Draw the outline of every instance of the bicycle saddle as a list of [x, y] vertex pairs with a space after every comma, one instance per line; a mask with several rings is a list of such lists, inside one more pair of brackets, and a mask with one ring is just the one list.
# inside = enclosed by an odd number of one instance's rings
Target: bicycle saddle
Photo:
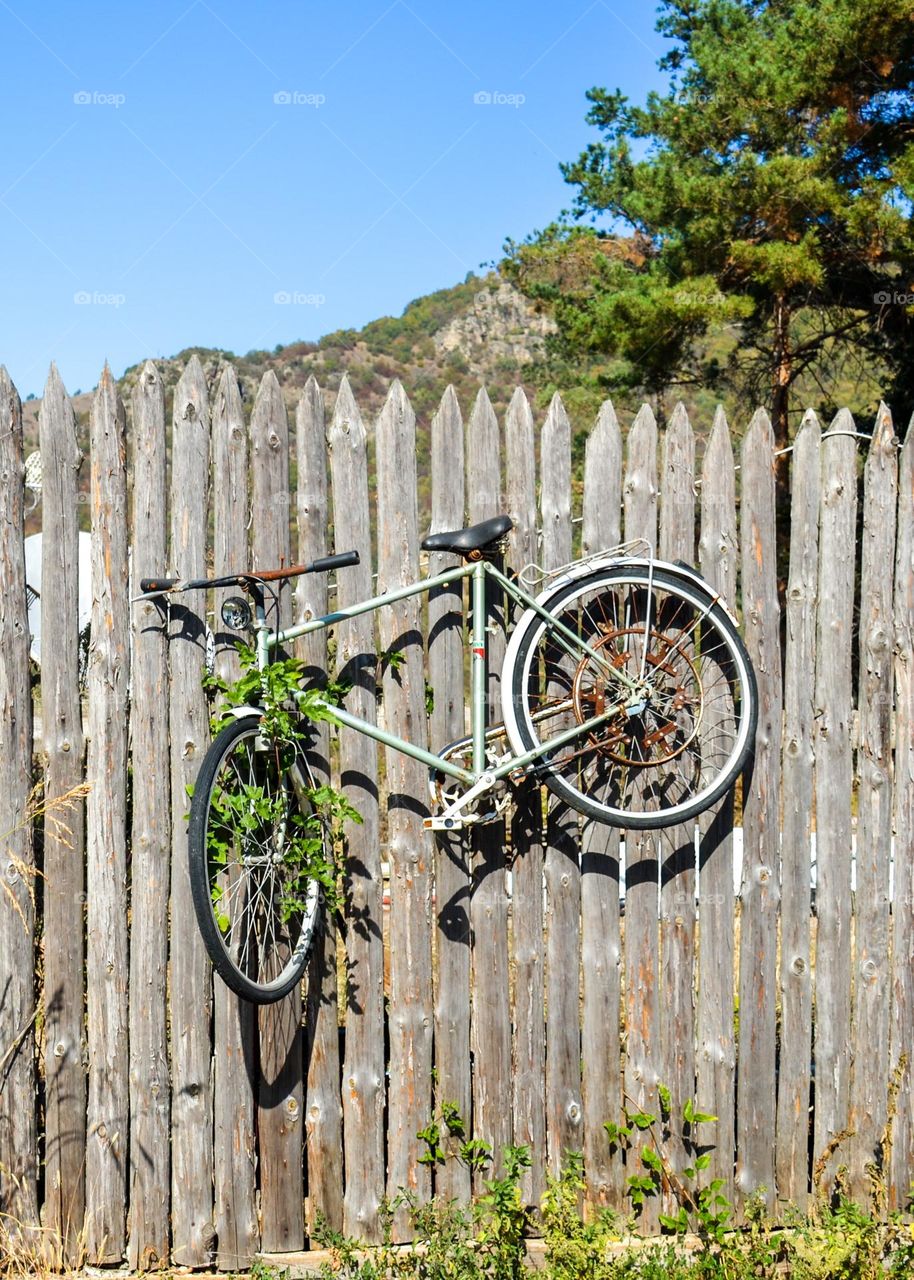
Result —
[[500, 515], [460, 530], [430, 534], [423, 539], [421, 546], [423, 550], [454, 553], [462, 555], [490, 550], [512, 529], [513, 523], [509, 515]]

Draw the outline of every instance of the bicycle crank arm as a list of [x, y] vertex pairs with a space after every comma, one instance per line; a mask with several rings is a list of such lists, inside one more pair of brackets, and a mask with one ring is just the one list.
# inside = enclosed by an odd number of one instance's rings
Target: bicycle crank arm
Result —
[[454, 831], [470, 823], [480, 821], [481, 815], [466, 814], [461, 811], [468, 805], [472, 804], [484, 793], [493, 789], [497, 781], [495, 774], [487, 771], [457, 800], [445, 808], [442, 813], [425, 818], [423, 824], [426, 829], [438, 831]]

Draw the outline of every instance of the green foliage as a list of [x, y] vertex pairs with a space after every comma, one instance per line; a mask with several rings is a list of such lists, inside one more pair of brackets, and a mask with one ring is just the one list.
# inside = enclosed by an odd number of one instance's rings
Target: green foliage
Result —
[[580, 1210], [580, 1200], [585, 1189], [582, 1154], [568, 1151], [559, 1177], [549, 1176], [541, 1207], [543, 1232], [547, 1253], [546, 1271], [549, 1280], [607, 1280], [612, 1271], [607, 1258], [607, 1245], [618, 1233], [618, 1216], [608, 1209], [601, 1210], [591, 1220], [584, 1222]]
[[[284, 826], [283, 861], [295, 870], [285, 876], [280, 906], [283, 921], [306, 910], [311, 883], [318, 880], [330, 910], [341, 907], [340, 869], [335, 852], [341, 845], [340, 830], [345, 822], [362, 822], [361, 816], [341, 793], [328, 784], [306, 785], [311, 773], [301, 768], [312, 722], [338, 723], [329, 704], [339, 696], [339, 688], [302, 688], [304, 665], [294, 658], [277, 659], [260, 671], [254, 647], [238, 645], [242, 674], [233, 683], [206, 672], [202, 681], [209, 697], [220, 701], [213, 725], [215, 733], [234, 721], [229, 708], [256, 707], [261, 715], [261, 736], [271, 749], [264, 755], [270, 766], [263, 781], [214, 790], [206, 839], [211, 864], [225, 867], [240, 834]], [[229, 931], [230, 920], [219, 907], [223, 891], [214, 875], [211, 889], [217, 922], [223, 931]], [[287, 791], [270, 783], [283, 776], [290, 779], [299, 803], [289, 806]]]
[[[660, 390], [675, 384], [729, 385], [770, 394], [782, 436], [786, 430], [787, 392], [804, 373], [834, 373], [835, 361], [864, 359], [892, 369], [898, 394], [911, 396], [914, 380], [906, 354], [914, 315], [914, 237], [910, 216], [914, 185], [914, 4], [908, 0], [789, 0], [776, 4], [747, 0], [663, 0], [657, 28], [675, 44], [660, 66], [671, 72], [670, 89], [634, 106], [621, 93], [593, 87], [587, 120], [600, 134], [562, 173], [576, 193], [573, 214], [520, 244], [508, 241], [502, 271], [554, 314], [560, 330], [552, 351], [560, 367], [599, 358], [597, 376], [606, 387]], [[739, 337], [723, 351], [707, 337], [735, 324]]]
[[[524, 1237], [530, 1219], [520, 1194], [520, 1177], [531, 1161], [524, 1147], [508, 1147], [503, 1154], [504, 1173], [485, 1180], [483, 1193], [467, 1208], [439, 1200], [421, 1204], [412, 1193], [402, 1192], [382, 1210], [383, 1244], [368, 1253], [355, 1241], [329, 1229], [326, 1223], [319, 1222], [314, 1234], [317, 1242], [332, 1253], [332, 1262], [321, 1265], [322, 1280], [380, 1280], [389, 1276], [412, 1280], [519, 1280], [524, 1271], [525, 1248]], [[455, 1139], [465, 1137], [465, 1127], [455, 1105], [444, 1103], [440, 1122], [432, 1122], [418, 1135], [429, 1147], [424, 1160], [439, 1163], [447, 1157], [439, 1145], [443, 1125]], [[480, 1141], [462, 1142], [452, 1155], [477, 1171], [491, 1160], [491, 1150]], [[392, 1245], [392, 1220], [397, 1209], [407, 1209], [414, 1237], [404, 1249]]]
[[219, 702], [219, 712], [212, 722], [213, 733], [217, 733], [234, 719], [228, 708], [255, 706], [263, 711], [265, 731], [271, 736], [292, 744], [303, 739], [301, 720], [338, 724], [331, 706], [345, 690], [343, 686], [330, 684], [326, 687], [303, 688], [304, 664], [295, 658], [285, 658], [269, 663], [262, 671], [258, 668], [256, 649], [242, 643], [237, 646], [242, 672], [236, 681], [228, 682], [214, 673], [204, 672], [202, 682], [209, 698]]
[[[644, 1172], [634, 1172], [627, 1177], [628, 1193], [634, 1210], [640, 1214], [647, 1199], [665, 1190], [672, 1192], [677, 1203], [675, 1213], [658, 1215], [661, 1225], [670, 1232], [681, 1234], [692, 1231], [705, 1240], [722, 1241], [730, 1216], [730, 1205], [722, 1194], [723, 1182], [715, 1179], [705, 1186], [700, 1185], [699, 1174], [710, 1167], [710, 1152], [697, 1140], [694, 1125], [715, 1123], [717, 1117], [697, 1110], [691, 1099], [686, 1100], [680, 1117], [673, 1117], [671, 1091], [661, 1083], [658, 1088], [661, 1117], [642, 1111], [624, 1111], [622, 1123], [608, 1122], [604, 1124], [611, 1146], [634, 1154], [633, 1136], [638, 1132], [649, 1134], [653, 1145], [642, 1144], [637, 1152]], [[689, 1163], [679, 1172], [673, 1168], [666, 1153], [674, 1122], [678, 1127], [678, 1139]]]
[[289, 1280], [290, 1271], [286, 1268], [272, 1267], [259, 1258], [255, 1258], [248, 1273], [250, 1280]]
[[360, 333], [370, 351], [403, 360], [411, 359], [418, 353], [430, 358], [435, 352], [430, 336], [461, 313], [474, 296], [486, 283], [472, 274], [461, 285], [431, 293], [408, 304], [401, 317], [384, 317], [368, 324]]
[[[664, 1147], [674, 1120], [688, 1139], [693, 1124], [710, 1124], [714, 1119], [688, 1105], [692, 1120], [673, 1116], [667, 1091], [660, 1093], [665, 1118], [634, 1110], [620, 1125], [605, 1125], [611, 1141], [623, 1146], [636, 1133], [649, 1133], [655, 1142], [644, 1179], [664, 1178], [680, 1209], [664, 1223], [674, 1238], [647, 1240], [620, 1251], [609, 1248], [626, 1227], [607, 1209], [584, 1220], [580, 1205], [585, 1186], [581, 1153], [567, 1152], [559, 1177], [548, 1177], [539, 1217], [545, 1250], [544, 1269], [547, 1280], [770, 1280], [785, 1276], [797, 1280], [909, 1280], [914, 1273], [914, 1231], [898, 1214], [886, 1218], [842, 1198], [833, 1206], [819, 1204], [808, 1217], [794, 1211], [781, 1225], [770, 1222], [760, 1196], [747, 1203], [743, 1228], [725, 1230], [718, 1182], [701, 1191], [692, 1190], [704, 1153], [680, 1179], [672, 1170]], [[503, 1175], [486, 1180], [482, 1194], [466, 1207], [439, 1198], [421, 1204], [413, 1194], [403, 1193], [382, 1208], [383, 1243], [372, 1250], [319, 1223], [314, 1238], [333, 1255], [321, 1268], [322, 1280], [519, 1280], [525, 1272], [525, 1236], [535, 1222], [521, 1199], [520, 1179], [531, 1158], [525, 1148], [507, 1148], [503, 1155]], [[418, 1135], [427, 1146], [426, 1162], [438, 1165], [447, 1159], [465, 1160], [467, 1148], [465, 1125], [453, 1103], [442, 1103], [440, 1115]], [[413, 1237], [407, 1245], [392, 1245], [394, 1212], [406, 1208]], [[489, 1161], [492, 1152], [479, 1143]]]
[[492, 1160], [492, 1150], [486, 1143], [478, 1139], [467, 1139], [465, 1123], [456, 1104], [447, 1100], [441, 1102], [439, 1119], [430, 1121], [429, 1125], [417, 1133], [417, 1137], [426, 1144], [427, 1149], [419, 1158], [419, 1162], [431, 1165], [443, 1165], [447, 1159], [455, 1159], [474, 1172], [482, 1171]]

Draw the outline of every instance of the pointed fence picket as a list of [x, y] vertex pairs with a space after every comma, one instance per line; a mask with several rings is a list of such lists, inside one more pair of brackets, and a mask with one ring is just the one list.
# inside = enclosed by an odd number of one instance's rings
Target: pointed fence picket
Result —
[[914, 418], [907, 431], [899, 462], [897, 532], [894, 569], [894, 621], [895, 741], [893, 812], [894, 840], [894, 862], [890, 1040], [895, 1115], [893, 1139], [888, 1161], [889, 1206], [896, 1209], [905, 1207], [914, 1164], [914, 962]]
[[87, 676], [88, 734], [86, 826], [87, 880], [87, 1044], [88, 1050], [87, 1251], [94, 1263], [120, 1262], [125, 1252], [129, 1125], [128, 1035], [127, 753], [129, 656], [129, 603], [123, 587], [128, 578], [126, 416], [107, 364], [92, 403], [90, 422], [92, 549], [92, 610]]
[[[171, 606], [169, 636], [172, 861], [171, 872], [170, 959], [172, 1254], [180, 1265], [203, 1266], [211, 1262], [214, 1244], [212, 1047], [210, 1033], [213, 979], [197, 926], [191, 898], [187, 854], [186, 814], [189, 794], [209, 743], [209, 713], [200, 678], [207, 651], [206, 601], [183, 596], [181, 604]], [[176, 577], [194, 578], [206, 562], [210, 429], [206, 378], [196, 355], [189, 362], [175, 390], [173, 408], [170, 561]]]
[[782, 935], [779, 986], [781, 1001], [780, 1071], [778, 1076], [776, 1176], [779, 1197], [805, 1207], [807, 1194], [808, 1132], [811, 1074], [812, 1008], [811, 932], [811, 840], [813, 816], [815, 706], [814, 702], [815, 634], [818, 564], [821, 432], [815, 414], [808, 413], [794, 444], [789, 565], [786, 600], [783, 757], [782, 761], [783, 805], [781, 856], [782, 880], [781, 913]]
[[[549, 1172], [557, 1177], [567, 1152], [581, 1150], [582, 1102], [580, 1060], [580, 935], [581, 879], [577, 814], [550, 794], [547, 801], [544, 864], [547, 945], [546, 960], [546, 1153]], [[558, 393], [551, 401], [541, 434], [541, 479], [542, 567], [549, 572], [569, 563], [572, 557], [571, 492], [571, 426]], [[559, 687], [555, 696], [567, 696], [567, 688]]]
[[[849, 1129], [849, 1082], [851, 1015], [851, 878], [853, 756], [851, 735], [852, 649], [857, 493], [857, 452], [853, 421], [846, 411], [840, 412], [823, 438], [815, 697], [816, 709], [816, 954], [814, 1055], [816, 1100], [814, 1114], [813, 1155], [824, 1188], [832, 1185], [838, 1164], [843, 1163], [838, 1147]], [[774, 1024], [772, 1015], [770, 1036], [772, 1061]], [[769, 820], [776, 832], [777, 809]]]
[[[303, 1097], [302, 1068], [301, 991], [295, 990], [284, 1000], [259, 1009], [259, 1074], [257, 1108], [262, 1248], [272, 1252], [288, 1252], [303, 1248], [304, 1232], [301, 1208], [304, 1194], [302, 1156]], [[272, 369], [265, 373], [255, 399], [250, 424], [252, 509], [258, 516], [252, 523], [251, 553], [253, 569], [267, 569], [291, 564], [289, 437], [287, 413], [280, 385]], [[270, 613], [274, 625], [284, 629], [292, 620], [289, 583], [279, 589], [277, 608]]]
[[[543, 1089], [546, 1047], [544, 1021], [545, 1000], [542, 788], [531, 778], [519, 785], [511, 821], [513, 961], [515, 973], [513, 1071], [514, 1142], [542, 1152], [546, 1143], [546, 1109]], [[514, 524], [509, 538], [507, 565], [517, 575], [538, 562], [534, 417], [525, 393], [518, 387], [506, 414], [505, 433], [506, 508]], [[543, 1163], [539, 1160], [523, 1173], [521, 1188], [526, 1203], [539, 1203], [545, 1186]]]
[[[696, 950], [696, 863], [694, 822], [663, 830], [660, 842], [660, 985], [664, 996], [660, 1003], [661, 1075], [670, 1095], [671, 1129], [669, 1156], [674, 1169], [679, 1173], [693, 1162], [685, 1147], [681, 1119], [685, 1106], [695, 1098], [695, 1026], [694, 981]], [[694, 563], [695, 517], [695, 440], [685, 407], [678, 403], [664, 435], [661, 492], [659, 555], [666, 561]], [[669, 1193], [664, 1197], [666, 1213], [677, 1211]], [[694, 644], [684, 650], [690, 659], [696, 658]]]
[[[305, 1153], [307, 1180], [306, 1230], [310, 1236], [319, 1217], [333, 1230], [341, 1230], [343, 1220], [342, 1109], [340, 1094], [340, 1052], [338, 1028], [337, 935], [336, 921], [330, 912], [324, 912], [308, 972], [305, 1036]], [[308, 563], [330, 552], [327, 442], [323, 397], [315, 379], [310, 377], [296, 410], [298, 563]], [[327, 613], [328, 589], [324, 574], [301, 576], [296, 593], [296, 624]], [[298, 641], [297, 656], [305, 665], [306, 680], [324, 680], [328, 659], [326, 634], [317, 632]], [[308, 760], [317, 785], [329, 783], [331, 774], [329, 725], [322, 723], [314, 725], [314, 744]]]
[[[42, 1216], [62, 1262], [86, 1240], [94, 1262], [246, 1269], [261, 1250], [286, 1252], [314, 1239], [318, 1222], [377, 1240], [384, 1196], [400, 1188], [466, 1201], [485, 1178], [454, 1156], [461, 1138], [440, 1126], [444, 1162], [427, 1165], [418, 1131], [453, 1103], [469, 1136], [489, 1144], [496, 1170], [508, 1142], [532, 1147], [521, 1194], [534, 1203], [568, 1151], [583, 1151], [586, 1210], [626, 1206], [626, 1178], [641, 1170], [637, 1138], [628, 1152], [611, 1145], [603, 1124], [636, 1107], [659, 1113], [661, 1097], [718, 1116], [694, 1132], [736, 1206], [764, 1185], [771, 1201], [798, 1200], [843, 1165], [859, 1193], [874, 1153], [886, 1163], [890, 1204], [901, 1205], [914, 1172], [912, 943], [914, 770], [911, 765], [912, 443], [897, 456], [890, 415], [880, 408], [863, 475], [861, 581], [855, 582], [857, 478], [853, 420], [843, 412], [823, 439], [810, 413], [795, 441], [782, 691], [772, 435], [764, 412], [747, 426], [738, 478], [723, 411], [709, 429], [677, 409], [661, 434], [648, 408], [621, 426], [606, 403], [585, 445], [581, 549], [591, 555], [629, 536], [647, 538], [665, 557], [693, 560], [736, 610], [758, 674], [761, 714], [753, 771], [696, 824], [696, 828], [626, 834], [577, 819], [529, 780], [518, 788], [508, 818], [446, 839], [426, 833], [427, 771], [351, 732], [316, 727], [310, 755], [315, 778], [340, 784], [366, 821], [345, 831], [345, 902], [338, 919], [325, 918], [301, 995], [259, 1015], [211, 978], [191, 910], [186, 869], [186, 799], [210, 735], [199, 673], [209, 652], [225, 680], [240, 670], [219, 611], [225, 592], [127, 607], [125, 421], [112, 378], [104, 373], [91, 414], [94, 633], [82, 691], [76, 623], [79, 448], [73, 407], [54, 368], [41, 407], [44, 650], [33, 736], [23, 559], [23, 445], [17, 393], [0, 370], [0, 552], [5, 854], [0, 896], [0, 949], [11, 963], [0, 985], [0, 1213], [26, 1225]], [[168, 570], [188, 576], [359, 549], [361, 566], [299, 579], [284, 620], [309, 618], [457, 562], [451, 555], [421, 553], [417, 494], [429, 469], [434, 531], [509, 510], [508, 571], [563, 563], [573, 550], [572, 428], [559, 398], [540, 416], [518, 390], [501, 425], [484, 391], [465, 420], [451, 389], [431, 421], [431, 458], [423, 457], [409, 396], [396, 383], [370, 432], [344, 379], [329, 415], [313, 378], [297, 402], [293, 446], [282, 387], [268, 373], [249, 416], [230, 366], [211, 380], [193, 357], [174, 391], [173, 425], [166, 430], [167, 389], [153, 363], [138, 370], [126, 420], [133, 480], [130, 585]], [[469, 653], [460, 586], [353, 621], [295, 645], [309, 680], [336, 674], [353, 682], [347, 705], [437, 750], [464, 735]], [[491, 716], [499, 720], [505, 603], [496, 598], [491, 619]], [[41, 890], [32, 870], [32, 821], [24, 820], [36, 768], [51, 810], [38, 819]], [[36, 937], [43, 938], [42, 1045], [32, 1001]], [[858, 780], [856, 896], [851, 897], [851, 793]], [[742, 890], [734, 897], [735, 823], [742, 827]], [[43, 1051], [44, 1108], [35, 1108], [35, 1050]], [[650, 1202], [639, 1223], [649, 1233], [668, 1203]], [[816, 917], [811, 916], [811, 835], [817, 844]], [[394, 1231], [405, 1239], [412, 1225], [400, 1211]]]
[[85, 957], [85, 835], [83, 798], [65, 799], [85, 782], [84, 749], [79, 678], [77, 473], [83, 457], [77, 443], [74, 412], [56, 367], [52, 365], [39, 414], [39, 439], [42, 461], [42, 556], [41, 609], [42, 659], [41, 744], [44, 754], [44, 935], [56, 941], [44, 954], [45, 1224], [60, 1241], [63, 1262], [76, 1260], [86, 1207], [86, 1097], [83, 969]]
[[[128, 1262], [132, 1269], [145, 1270], [164, 1263], [169, 1255], [170, 1172], [169, 1134], [170, 1122], [169, 1052], [166, 1014], [170, 841], [168, 685], [166, 620], [161, 608], [150, 602], [137, 602], [132, 608], [132, 681], [130, 715], [130, 745], [133, 760], [144, 762], [143, 785], [132, 785], [131, 859], [132, 863], [129, 1009], [130, 1081], [130, 1157]], [[139, 580], [158, 574], [166, 563], [167, 518], [165, 396], [161, 376], [152, 362], [145, 362], [132, 393], [133, 474], [131, 596], [139, 595]]]
[[0, 366], [0, 584], [0, 654], [0, 815], [0, 828], [5, 832], [0, 903], [0, 951], [7, 965], [0, 983], [0, 1166], [0, 1212], [28, 1231], [38, 1223], [37, 1177], [38, 1173], [37, 1117], [34, 1105], [35, 1089], [34, 1027], [37, 1014], [33, 971], [35, 962], [34, 848], [29, 806], [32, 783], [33, 716], [30, 683], [24, 535], [25, 488], [21, 401], [4, 366]]
[[[216, 982], [214, 992], [214, 1222], [217, 1244], [216, 1264], [225, 1271], [249, 1266], [261, 1244], [256, 1203], [256, 1171], [257, 1159], [252, 1082], [256, 1068], [255, 1010], [244, 1002], [236, 1000], [223, 983]], [[224, 366], [214, 395], [212, 416], [213, 576], [223, 576], [248, 566], [248, 442], [240, 391], [233, 366]], [[241, 675], [241, 666], [231, 632], [221, 624], [221, 605], [234, 593], [231, 587], [214, 591], [215, 675], [229, 684]]]
[[[584, 1171], [588, 1206], [624, 1209], [622, 1152], [608, 1144], [603, 1124], [619, 1114], [623, 1098], [622, 1053], [620, 1026], [622, 957], [620, 923], [620, 834], [618, 830], [585, 818], [581, 830], [582, 1084]], [[587, 440], [585, 453], [582, 534], [582, 553], [589, 554], [618, 545], [621, 539], [622, 483], [622, 439], [613, 404], [608, 401], [601, 407], [596, 423]]]
[[[387, 1125], [388, 1197], [393, 1201], [402, 1187], [420, 1203], [430, 1197], [431, 1181], [428, 1165], [419, 1159], [426, 1151], [417, 1135], [425, 1127], [432, 1110], [432, 972], [431, 935], [432, 841], [423, 826], [425, 806], [416, 802], [427, 785], [427, 769], [416, 760], [388, 748], [385, 758], [387, 848], [390, 892], [389, 934], [397, 942], [390, 946], [390, 996], [388, 1017], [390, 1086]], [[415, 457], [415, 416], [399, 381], [394, 381], [376, 425], [378, 565], [378, 592], [384, 593], [412, 583], [419, 577], [419, 541]], [[415, 596], [402, 600], [379, 613], [381, 682], [381, 699], [387, 730], [425, 749], [427, 740], [421, 601]], [[397, 1210], [394, 1226], [399, 1239], [410, 1236], [409, 1215], [405, 1205]]]
[[854, 1002], [852, 1062], [867, 1062], [867, 1071], [855, 1070], [851, 1076], [848, 1127], [855, 1132], [850, 1145], [849, 1189], [852, 1195], [863, 1200], [871, 1188], [871, 1166], [888, 1119], [888, 1092], [884, 1084], [892, 1075], [889, 1055], [890, 861], [892, 838], [891, 710], [893, 692], [892, 671], [892, 578], [897, 502], [897, 443], [889, 410], [881, 403], [864, 469], [863, 526], [860, 591], [858, 704], [859, 712], [857, 771], [859, 779], [856, 852], [855, 917], [856, 949], [853, 968]]
[[[733, 890], [734, 838], [734, 797], [731, 791], [700, 817], [698, 842], [699, 926], [696, 1026], [696, 1096], [699, 1114], [717, 1116], [714, 1126], [699, 1126], [695, 1133], [702, 1145], [711, 1147], [704, 1185], [720, 1181], [724, 1197], [733, 1202], [733, 1154], [735, 1146], [735, 1086], [736, 1044], [734, 1026], [735, 903]], [[727, 600], [736, 602], [738, 543], [735, 465], [728, 424], [723, 410], [719, 406], [702, 460], [699, 569], [709, 584]]]
[[774, 1198], [775, 1145], [771, 1141], [771, 1117], [775, 1115], [777, 910], [779, 898], [780, 773], [782, 724], [781, 662], [776, 571], [775, 489], [772, 462], [774, 444], [770, 420], [762, 409], [753, 416], [741, 452], [741, 507], [742, 597], [744, 636], [757, 675], [759, 718], [753, 766], [743, 777], [743, 842], [738, 983], [740, 1028], [737, 1075], [736, 1184], [745, 1195], [764, 1194], [770, 1206]]
[[[496, 1170], [501, 1168], [503, 1151], [513, 1140], [513, 1119], [510, 1106], [512, 1063], [505, 828], [502, 819], [471, 828], [472, 876], [470, 911], [473, 962], [471, 1000], [471, 1052], [473, 1091], [473, 1126], [476, 1136], [491, 1147]], [[500, 430], [497, 418], [484, 387], [478, 394], [467, 427], [466, 483], [469, 521], [476, 522], [496, 516], [502, 507]], [[501, 721], [501, 661], [504, 651], [504, 603], [497, 591], [490, 595], [488, 620], [488, 716], [491, 724]], [[474, 1187], [480, 1190], [487, 1175], [480, 1169], [474, 1179]]]
[[[625, 832], [625, 1011], [626, 1045], [624, 1087], [625, 1110], [659, 1116], [662, 1052], [660, 1035], [659, 944], [658, 915], [660, 835], [650, 829]], [[644, 405], [633, 424], [628, 437], [624, 494], [624, 535], [626, 540], [643, 539], [654, 549], [657, 544], [657, 425], [651, 409]], [[643, 1171], [639, 1152], [652, 1141], [644, 1131], [635, 1129], [626, 1174]], [[646, 1229], [652, 1233], [660, 1227], [656, 1198], [647, 1198], [642, 1216]], [[622, 1123], [622, 1115], [608, 1117], [612, 1123]]]
[[[450, 1103], [466, 1125], [471, 1123], [472, 1105], [470, 1054], [471, 969], [470, 908], [470, 839], [467, 831], [435, 834], [435, 897], [434, 910], [436, 953], [434, 1032], [435, 1102], [438, 1116], [444, 1103]], [[466, 734], [464, 699], [463, 583], [437, 588], [429, 594], [427, 628], [428, 680], [430, 693], [429, 736], [431, 750], [440, 751]], [[455, 391], [448, 387], [431, 422], [431, 533], [450, 532], [463, 526], [465, 518], [465, 470], [463, 422]], [[440, 1197], [467, 1203], [471, 1189], [470, 1168], [463, 1162], [451, 1158], [434, 1168], [434, 1190]], [[451, 554], [431, 551], [428, 557], [428, 575], [436, 576], [459, 565], [459, 558]]]
[[[342, 1093], [345, 1171], [344, 1230], [370, 1241], [378, 1240], [381, 1228], [379, 1213], [385, 1191], [384, 1134], [385, 1082], [383, 988], [383, 892], [381, 880], [378, 753], [369, 739], [353, 734], [340, 736], [339, 781], [363, 822], [346, 824], [346, 1027]], [[363, 561], [339, 575], [338, 600], [342, 608], [373, 595], [366, 431], [346, 378], [339, 389], [329, 433], [335, 550], [358, 549]], [[353, 686], [346, 702], [352, 711], [373, 722], [376, 716], [377, 650], [373, 615], [352, 618], [337, 629], [337, 671]]]

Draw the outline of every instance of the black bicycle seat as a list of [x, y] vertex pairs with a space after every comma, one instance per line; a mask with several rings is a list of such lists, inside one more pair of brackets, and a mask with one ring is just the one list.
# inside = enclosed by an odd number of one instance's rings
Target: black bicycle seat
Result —
[[425, 551], [449, 552], [465, 556], [471, 553], [490, 551], [512, 529], [513, 523], [509, 515], [500, 515], [463, 529], [455, 531], [430, 534], [423, 539], [421, 546]]

